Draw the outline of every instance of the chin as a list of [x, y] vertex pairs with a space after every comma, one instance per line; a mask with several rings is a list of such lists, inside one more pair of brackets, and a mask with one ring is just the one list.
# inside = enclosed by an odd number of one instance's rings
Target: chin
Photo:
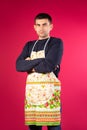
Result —
[[39, 35], [39, 37], [43, 38], [47, 37], [47, 35]]

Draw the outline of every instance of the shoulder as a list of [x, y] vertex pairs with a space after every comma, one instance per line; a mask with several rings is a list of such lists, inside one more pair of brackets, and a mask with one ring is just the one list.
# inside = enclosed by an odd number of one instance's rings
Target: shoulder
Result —
[[58, 44], [64, 43], [63, 42], [61, 38], [54, 37], [51, 37], [51, 41]]
[[51, 37], [50, 40], [49, 45], [51, 46], [55, 46], [60, 47], [58, 46], [63, 46], [63, 42], [61, 38]]
[[24, 48], [28, 48], [27, 49], [31, 48], [34, 44], [36, 40], [31, 40], [33, 41], [27, 41], [24, 46]]
[[26, 45], [29, 46], [33, 46], [31, 45], [34, 44], [36, 40], [32, 40], [34, 41], [28, 41], [24, 44]]

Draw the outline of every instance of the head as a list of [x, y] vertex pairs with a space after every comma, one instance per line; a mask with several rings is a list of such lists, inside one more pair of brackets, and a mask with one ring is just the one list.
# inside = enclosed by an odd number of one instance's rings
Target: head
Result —
[[36, 32], [39, 37], [39, 39], [44, 39], [49, 37], [50, 33], [50, 32], [52, 29], [53, 28], [52, 19], [50, 15], [46, 13], [40, 13], [37, 15], [36, 16], [34, 20], [34, 24], [35, 22], [34, 27], [34, 28]]

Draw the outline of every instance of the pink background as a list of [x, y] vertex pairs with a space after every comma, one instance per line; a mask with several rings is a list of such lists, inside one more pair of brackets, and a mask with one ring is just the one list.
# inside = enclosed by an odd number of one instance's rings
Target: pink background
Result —
[[[62, 130], [87, 130], [87, 73], [87, 8], [87, 4], [86, 0], [29, 0], [2, 0], [0, 3], [0, 38], [0, 76], [0, 113], [0, 130], [27, 130], [27, 126], [24, 125], [24, 103], [25, 85], [26, 73], [16, 72], [15, 66], [15, 62], [23, 47], [28, 40], [32, 40], [37, 38], [37, 37], [33, 29], [33, 21], [36, 14], [41, 12], [45, 12], [50, 14], [53, 18], [54, 28], [50, 35], [62, 38], [64, 43], [64, 53], [61, 66], [61, 71], [59, 75], [59, 79], [61, 80], [62, 84], [62, 93], [61, 97], [62, 101]], [[46, 127], [43, 127], [43, 130], [46, 130]]]

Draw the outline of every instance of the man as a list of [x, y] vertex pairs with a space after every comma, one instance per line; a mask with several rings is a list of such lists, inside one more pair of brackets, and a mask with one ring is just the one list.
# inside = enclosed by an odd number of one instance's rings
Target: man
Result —
[[58, 78], [58, 74], [60, 70], [60, 65], [63, 52], [63, 44], [61, 39], [59, 38], [52, 37], [50, 36], [50, 32], [53, 28], [52, 19], [50, 15], [46, 13], [41, 13], [37, 15], [34, 20], [35, 21], [34, 28], [38, 36], [38, 39], [36, 40], [31, 41], [27, 42], [23, 49], [22, 53], [20, 55], [17, 59], [16, 63], [16, 67], [17, 71], [25, 72], [29, 73], [28, 74], [26, 82], [25, 103], [25, 124], [28, 125], [30, 130], [41, 130], [42, 128], [42, 126], [47, 126], [48, 130], [61, 130], [61, 111], [60, 113], [61, 105], [60, 94], [61, 88], [61, 84]]

